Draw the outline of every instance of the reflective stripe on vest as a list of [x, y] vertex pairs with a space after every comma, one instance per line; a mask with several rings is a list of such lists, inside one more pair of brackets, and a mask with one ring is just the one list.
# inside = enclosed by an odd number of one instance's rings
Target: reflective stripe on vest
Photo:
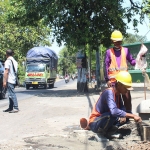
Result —
[[[96, 105], [98, 102], [101, 96], [100, 94], [100, 96], [93, 108], [91, 115], [89, 119], [89, 123], [93, 122], [95, 119], [96, 118], [102, 115], [101, 114], [101, 113], [96, 110]], [[120, 108], [119, 99], [119, 98], [118, 96], [116, 101], [115, 93], [113, 88], [108, 88], [104, 90], [101, 94], [106, 90], [112, 90], [114, 98], [115, 101], [118, 108]]]
[[110, 55], [111, 61], [110, 65], [108, 69], [108, 75], [111, 82], [115, 82], [116, 81], [115, 77], [118, 72], [121, 71], [127, 71], [127, 68], [126, 55], [125, 51], [123, 47], [121, 47], [121, 61], [120, 66], [119, 68], [116, 60], [116, 57], [114, 51], [114, 50], [112, 47], [110, 50]]

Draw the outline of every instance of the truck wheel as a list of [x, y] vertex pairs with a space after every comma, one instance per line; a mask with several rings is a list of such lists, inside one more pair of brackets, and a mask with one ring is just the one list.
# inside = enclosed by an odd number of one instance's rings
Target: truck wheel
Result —
[[54, 88], [54, 83], [50, 86], [53, 88]]
[[49, 88], [54, 88], [54, 82], [53, 84], [49, 84]]
[[45, 84], [44, 87], [44, 89], [47, 89], [47, 84]]
[[27, 91], [30, 87], [27, 83], [26, 85], [26, 89]]

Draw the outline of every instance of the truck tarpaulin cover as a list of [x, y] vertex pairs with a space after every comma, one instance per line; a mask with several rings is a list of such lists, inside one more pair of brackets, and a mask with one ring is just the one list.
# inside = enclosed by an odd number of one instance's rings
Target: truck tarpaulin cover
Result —
[[31, 62], [36, 63], [49, 63], [50, 61], [50, 66], [53, 68], [57, 68], [57, 65], [58, 59], [57, 55], [54, 51], [47, 47], [35, 47], [31, 49], [30, 49], [27, 53], [26, 57], [27, 63], [33, 63]]

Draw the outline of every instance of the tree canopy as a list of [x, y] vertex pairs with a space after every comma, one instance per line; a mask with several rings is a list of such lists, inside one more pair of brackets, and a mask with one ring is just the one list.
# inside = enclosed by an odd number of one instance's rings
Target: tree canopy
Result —
[[69, 53], [69, 51], [67, 47], [64, 47], [59, 53], [58, 68], [58, 73], [62, 75], [69, 74], [75, 74], [77, 66], [76, 68], [76, 55], [72, 53], [73, 54]]
[[43, 19], [46, 26], [49, 26], [53, 28], [53, 34], [56, 39], [57, 43], [61, 45], [62, 41], [68, 45], [71, 45], [79, 47], [85, 46], [86, 44], [90, 45], [92, 49], [97, 49], [100, 43], [106, 46], [110, 46], [110, 36], [111, 32], [115, 29], [119, 29], [125, 36], [128, 25], [124, 21], [125, 17], [128, 22], [133, 22], [133, 26], [136, 27], [139, 21], [135, 18], [135, 14], [141, 14], [141, 19], [143, 16], [141, 11], [142, 7], [140, 3], [134, 2], [131, 0], [128, 1], [131, 3], [130, 7], [123, 7], [123, 0], [81, 0], [56, 0], [52, 1], [46, 0], [11, 0], [11, 4], [16, 7], [14, 11], [9, 11], [8, 19], [17, 22], [22, 25], [31, 25], [36, 26], [39, 20]]
[[1, 56], [0, 57], [5, 58], [5, 53], [6, 49], [10, 49], [14, 50], [15, 54], [15, 58], [18, 60], [23, 58], [26, 54], [27, 51], [34, 46], [43, 45], [50, 45], [50, 42], [48, 38], [51, 30], [50, 27], [43, 25], [43, 20], [38, 20], [37, 25], [36, 27], [32, 26], [33, 25], [22, 26], [16, 22], [9, 22], [8, 19], [8, 12], [11, 11], [15, 11], [15, 6], [10, 5], [10, 1], [9, 0], [5, 0], [0, 2], [0, 38], [1, 42], [0, 47]]
[[124, 44], [126, 44], [138, 42], [143, 42], [147, 41], [147, 38], [146, 37], [135, 34], [128, 33], [127, 35], [128, 36], [124, 38], [123, 43]]

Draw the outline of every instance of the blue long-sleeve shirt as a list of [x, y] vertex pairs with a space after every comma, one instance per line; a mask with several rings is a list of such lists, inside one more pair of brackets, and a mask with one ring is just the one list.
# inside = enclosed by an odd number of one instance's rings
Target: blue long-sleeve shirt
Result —
[[[115, 100], [114, 98], [114, 94], [113, 90], [109, 89], [106, 89], [101, 95], [96, 103], [91, 115], [90, 118], [89, 122], [93, 122], [95, 118], [100, 116], [104, 113], [109, 112], [113, 115], [111, 116], [118, 117], [125, 117], [126, 115], [125, 108], [124, 106], [120, 95], [115, 95]], [[117, 104], [119, 104], [119, 108], [118, 109]]]

